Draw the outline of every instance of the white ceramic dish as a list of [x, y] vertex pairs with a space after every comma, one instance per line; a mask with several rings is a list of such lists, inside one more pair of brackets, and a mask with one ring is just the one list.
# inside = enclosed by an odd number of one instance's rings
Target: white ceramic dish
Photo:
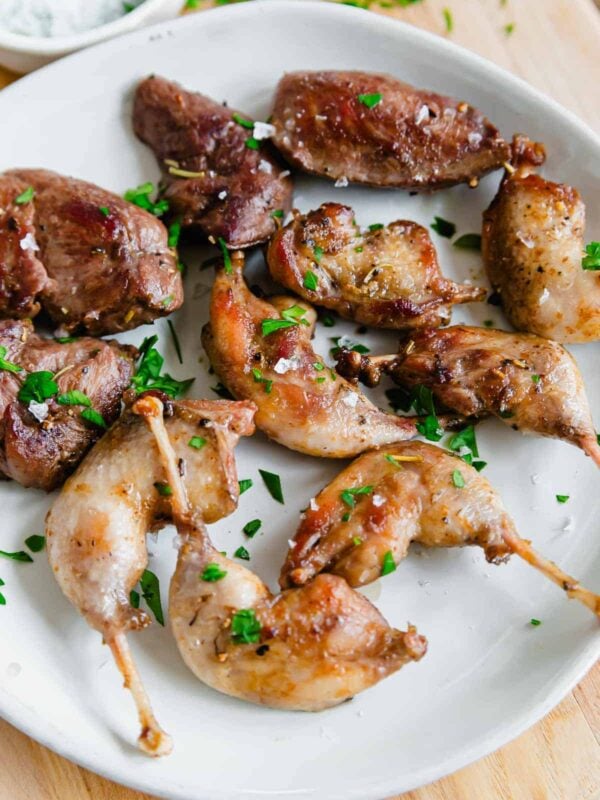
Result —
[[[251, 706], [207, 690], [183, 666], [168, 629], [153, 627], [131, 639], [158, 716], [175, 741], [173, 756], [153, 762], [135, 751], [136, 717], [106, 648], [62, 596], [41, 553], [33, 565], [0, 562], [7, 605], [1, 609], [0, 711], [9, 721], [58, 752], [110, 778], [154, 794], [181, 800], [369, 800], [377, 800], [438, 778], [506, 743], [550, 710], [589, 668], [600, 652], [600, 633], [596, 619], [520, 562], [493, 568], [473, 549], [411, 555], [395, 573], [365, 590], [390, 621], [400, 626], [411, 619], [430, 640], [426, 658], [338, 708], [318, 714], [285, 713]], [[118, 192], [158, 175], [152, 155], [131, 135], [131, 92], [136, 80], [151, 72], [168, 76], [264, 119], [276, 81], [284, 70], [307, 68], [357, 68], [388, 71], [416, 84], [466, 98], [488, 113], [508, 137], [515, 129], [545, 140], [550, 155], [545, 174], [577, 184], [588, 204], [588, 239], [600, 238], [600, 142], [578, 120], [510, 75], [441, 39], [348, 7], [277, 0], [251, 3], [191, 17], [120, 38], [49, 67], [0, 93], [0, 115], [11, 122], [0, 129], [1, 166], [40, 165], [95, 181]], [[600, 540], [597, 534], [599, 473], [577, 449], [555, 441], [524, 438], [492, 420], [480, 426], [478, 439], [488, 478], [499, 488], [523, 535], [581, 580], [600, 590]], [[234, 515], [211, 529], [217, 544], [230, 553], [243, 542], [242, 525], [261, 516], [264, 533], [248, 543], [252, 567], [273, 584], [300, 509], [341, 464], [299, 456], [256, 436], [238, 447], [239, 476], [255, 480]], [[351, 203], [361, 224], [409, 217], [428, 225], [436, 213], [457, 223], [459, 232], [476, 231], [500, 176], [489, 176], [475, 192], [463, 187], [417, 198], [401, 192], [358, 188], [336, 189], [329, 183], [301, 178], [297, 183], [296, 204], [305, 211], [330, 197]], [[184, 366], [178, 365], [164, 320], [156, 326], [173, 375], [197, 375], [193, 396], [210, 396], [213, 383], [199, 342], [212, 274], [198, 269], [199, 253], [187, 254], [186, 306], [174, 319], [184, 350]], [[19, 549], [26, 535], [41, 531], [48, 498], [14, 485], [1, 485], [0, 549]], [[454, 278], [481, 278], [479, 255], [460, 252], [433, 233], [445, 272]], [[574, 347], [600, 423], [599, 345]], [[172, 531], [165, 531], [151, 546], [150, 566], [161, 578], [164, 599], [175, 556]], [[287, 505], [274, 504], [259, 480], [258, 466], [281, 474]], [[504, 322], [498, 309], [484, 304], [460, 308], [454, 320]], [[355, 333], [355, 326], [339, 322], [334, 329], [318, 328], [317, 351], [327, 353], [329, 336]], [[363, 339], [379, 352], [394, 346], [394, 335], [371, 333]], [[255, 255], [250, 272], [260, 276], [260, 255]], [[556, 493], [571, 495], [567, 506], [557, 505]], [[138, 343], [150, 328], [125, 337]], [[536, 629], [528, 623], [533, 616], [543, 621]], [[562, 530], [572, 516], [572, 531]]]
[[121, 34], [127, 33], [143, 26], [173, 18], [182, 8], [183, 0], [147, 0], [132, 11], [109, 23], [81, 33], [58, 37], [34, 37], [16, 34], [0, 29], [0, 64], [18, 73], [26, 73], [39, 68], [63, 56]]

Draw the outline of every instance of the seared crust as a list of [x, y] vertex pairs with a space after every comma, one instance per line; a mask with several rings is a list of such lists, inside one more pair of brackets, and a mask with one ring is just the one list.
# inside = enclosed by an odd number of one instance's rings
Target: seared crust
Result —
[[[291, 204], [292, 181], [283, 174], [286, 170], [271, 145], [262, 141], [258, 149], [250, 149], [245, 143], [253, 132], [234, 121], [235, 110], [224, 106], [203, 95], [186, 91], [176, 83], [157, 77], [150, 77], [140, 83], [135, 94], [133, 121], [136, 135], [154, 151], [163, 174], [163, 196], [169, 200], [171, 216], [180, 220], [185, 227], [198, 228], [204, 235], [223, 239], [230, 248], [243, 248], [265, 241], [277, 228], [274, 211], [288, 212]], [[172, 172], [174, 168], [201, 174], [196, 177], [182, 177]]]
[[[296, 72], [285, 75], [278, 84], [274, 103], [273, 120], [276, 130], [274, 142], [289, 162], [302, 170], [336, 180], [341, 179], [378, 186], [412, 189], [436, 189], [464, 182], [474, 182], [489, 171], [499, 168], [509, 156], [509, 148], [494, 125], [477, 110], [465, 103], [432, 92], [419, 90], [388, 75], [346, 71]], [[370, 108], [359, 100], [359, 95], [382, 95], [382, 100]]]
[[40, 311], [39, 294], [45, 286], [48, 279], [46, 271], [36, 254], [38, 250], [34, 220], [34, 206], [32, 202], [16, 203], [16, 199], [26, 191], [28, 187], [26, 183], [15, 176], [5, 177], [0, 180], [0, 315], [22, 318], [35, 316]]
[[[49, 280], [39, 290], [39, 298], [45, 310], [62, 331], [74, 331], [100, 335], [128, 330], [170, 313], [180, 307], [183, 301], [183, 287], [175, 253], [168, 247], [166, 227], [152, 214], [93, 184], [40, 169], [18, 169], [5, 173], [0, 180], [0, 186], [6, 182], [33, 187], [35, 195], [29, 206], [32, 211], [39, 259], [45, 267]], [[13, 314], [9, 306], [4, 313]]]
[[0, 471], [25, 486], [50, 491], [59, 486], [103, 433], [103, 429], [81, 418], [82, 406], [61, 405], [53, 398], [47, 400], [48, 415], [41, 423], [16, 396], [28, 372], [47, 370], [54, 373], [65, 370], [56, 380], [60, 394], [76, 389], [87, 395], [93, 408], [101, 414], [109, 426], [118, 416], [121, 408], [121, 396], [129, 384], [134, 370], [133, 358], [136, 352], [134, 347], [85, 337], [63, 345], [37, 336], [30, 321], [2, 320], [0, 324], [0, 344], [6, 348], [5, 359], [22, 367], [23, 372], [0, 371]]
[[[352, 208], [335, 203], [327, 203], [305, 215], [296, 214], [295, 219], [275, 234], [270, 243], [267, 254], [269, 269], [274, 279], [309, 302], [335, 310], [342, 316], [370, 326], [402, 330], [443, 325], [449, 323], [452, 304], [484, 299], [486, 289], [453, 283], [441, 274], [434, 246], [426, 229], [415, 222], [400, 220], [380, 229], [362, 233], [356, 222]], [[317, 282], [316, 289], [306, 289], [307, 272], [312, 272]]]
[[500, 297], [505, 314], [515, 328], [566, 343], [594, 341], [600, 338], [600, 272], [582, 270], [585, 221], [585, 205], [577, 190], [570, 186], [545, 180], [534, 172], [534, 167], [544, 162], [541, 147], [521, 137], [515, 137], [513, 148], [513, 166], [517, 168], [506, 175], [494, 200], [483, 216], [482, 249], [484, 262], [489, 279]]

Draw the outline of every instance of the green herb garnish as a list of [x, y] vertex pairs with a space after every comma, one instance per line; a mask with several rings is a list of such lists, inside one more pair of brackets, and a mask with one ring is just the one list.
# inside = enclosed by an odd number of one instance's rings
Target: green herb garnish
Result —
[[194, 378], [181, 381], [175, 379], [167, 373], [160, 375], [165, 360], [154, 346], [158, 340], [158, 336], [154, 335], [145, 339], [139, 349], [141, 358], [135, 374], [132, 379], [132, 385], [138, 394], [150, 390], [159, 390], [175, 399], [185, 393], [194, 382]]
[[451, 33], [454, 27], [454, 23], [452, 14], [449, 8], [444, 8], [442, 11], [444, 19], [446, 30], [447, 33]]
[[465, 483], [464, 478], [460, 470], [454, 470], [452, 474], [452, 478], [453, 484], [456, 488], [465, 488]]
[[164, 620], [161, 602], [159, 579], [154, 573], [146, 569], [142, 574], [140, 581], [140, 585], [142, 592], [142, 596], [153, 614], [157, 622], [164, 627]]
[[376, 106], [382, 101], [383, 97], [381, 93], [369, 93], [365, 94], [358, 94], [358, 101], [363, 105], [370, 109]]
[[42, 403], [46, 400], [56, 395], [58, 391], [58, 386], [54, 379], [53, 373], [48, 371], [40, 371], [30, 373], [20, 388], [17, 396], [20, 401], [26, 404], [32, 402]]
[[110, 214], [110, 210], [108, 207], [104, 206], [98, 208], [101, 214], [105, 217], [108, 217]]
[[183, 364], [182, 353], [180, 344], [178, 336], [174, 326], [171, 320], [167, 319], [167, 324], [169, 328], [174, 347], [180, 364]]
[[29, 203], [35, 196], [35, 192], [34, 187], [30, 186], [20, 194], [14, 200], [15, 204], [22, 205]]
[[92, 408], [86, 408], [80, 412], [80, 417], [89, 422], [101, 428], [105, 429], [108, 427], [106, 422], [101, 414], [96, 410]]
[[258, 532], [262, 525], [262, 521], [259, 519], [254, 519], [249, 522], [243, 527], [243, 531], [245, 535], [251, 538]]
[[384, 228], [384, 225], [381, 223], [375, 223], [368, 226], [368, 230], [371, 232], [375, 232]]
[[258, 471], [262, 478], [266, 487], [273, 499], [284, 505], [284, 501], [280, 477], [279, 475], [268, 471], [259, 469]]
[[207, 582], [216, 582], [224, 578], [228, 574], [226, 570], [224, 570], [216, 563], [210, 563], [206, 565], [201, 576], [201, 580]]
[[156, 216], [162, 216], [169, 208], [168, 200], [162, 199], [155, 202], [150, 199], [150, 195], [154, 193], [155, 188], [152, 182], [147, 182], [135, 188], [127, 190], [124, 195], [124, 199], [148, 211]]
[[9, 552], [0, 550], [0, 556], [8, 559], [20, 562], [29, 563], [33, 562], [33, 560], [29, 554], [24, 551]]
[[273, 211], [272, 211], [270, 215], [273, 218], [278, 219], [282, 219], [284, 215], [284, 213], [283, 209], [277, 209]]
[[25, 539], [25, 544], [31, 551], [35, 553], [39, 552], [43, 550], [45, 546], [45, 536], [35, 534], [30, 536]]
[[78, 390], [71, 390], [57, 396], [57, 402], [62, 405], [82, 405], [86, 407], [91, 407], [91, 402], [85, 393]]
[[303, 287], [311, 291], [316, 291], [318, 286], [318, 279], [315, 273], [310, 270], [307, 270], [304, 276], [303, 283]]
[[456, 232], [456, 225], [453, 223], [435, 215], [434, 221], [430, 226], [436, 233], [445, 238], [452, 238]]
[[515, 28], [515, 24], [513, 23], [509, 23], [505, 25], [503, 29], [505, 34], [509, 36], [514, 32]]
[[585, 250], [586, 255], [582, 259], [582, 268], [585, 270], [590, 270], [595, 271], [600, 270], [600, 242], [596, 241], [593, 241], [586, 245]]
[[245, 141], [245, 146], [250, 149], [255, 150], [259, 150], [260, 146], [260, 142], [253, 136], [249, 136]]
[[210, 387], [213, 392], [223, 399], [233, 400], [234, 398], [227, 388], [219, 381], [214, 387]]
[[7, 353], [7, 347], [0, 345], [0, 370], [16, 373], [23, 371], [22, 367], [16, 364], [5, 359], [4, 357]]
[[243, 560], [250, 561], [250, 555], [248, 551], [245, 547], [241, 546], [237, 548], [233, 556]]
[[368, 495], [373, 492], [374, 486], [372, 485], [366, 485], [361, 487], [354, 487], [343, 490], [340, 494], [340, 498], [348, 507], [354, 508], [356, 504], [355, 496]]
[[241, 495], [250, 489], [253, 485], [252, 479], [243, 479], [238, 481], [239, 485], [239, 494]]
[[181, 224], [179, 221], [175, 221], [169, 226], [168, 231], [168, 247], [173, 248], [177, 247], [179, 240], [181, 232]]
[[314, 246], [313, 251], [314, 259], [317, 264], [320, 264], [322, 257], [324, 253], [324, 249], [323, 248], [319, 246]]
[[395, 571], [397, 568], [391, 551], [387, 551], [384, 555], [381, 568], [380, 575], [385, 576]]
[[171, 496], [173, 493], [172, 487], [168, 483], [164, 482], [156, 482], [153, 484], [156, 489], [159, 495], [164, 496]]
[[538, 626], [542, 624], [540, 620], [533, 618], [530, 620], [530, 624], [533, 626]]
[[567, 503], [571, 496], [567, 495], [558, 495], [557, 493], [556, 498], [557, 502], [563, 504]]
[[260, 634], [262, 627], [260, 622], [257, 618], [253, 609], [240, 609], [234, 613], [231, 619], [231, 637], [234, 643], [238, 644], [255, 643], [260, 640]]
[[232, 274], [233, 271], [232, 266], [231, 257], [225, 241], [222, 237], [219, 237], [217, 241], [222, 253], [224, 266], [224, 270], [226, 274]]
[[334, 346], [330, 350], [330, 354], [334, 359], [339, 354], [342, 348], [362, 354], [367, 354], [371, 351], [368, 347], [359, 343], [355, 343], [345, 337], [332, 337], [330, 340], [334, 342]]
[[453, 242], [453, 246], [457, 248], [477, 251], [481, 251], [481, 235], [475, 233], [462, 234], [461, 236]]
[[241, 115], [234, 111], [232, 118], [235, 122], [244, 128], [249, 129], [254, 129], [254, 122], [241, 116]]
[[264, 336], [270, 335], [278, 330], [295, 326], [300, 324], [307, 325], [309, 324], [307, 320], [303, 318], [307, 310], [299, 305], [294, 305], [281, 311], [281, 319], [263, 319], [261, 324], [262, 334]]
[[188, 446], [192, 447], [193, 449], [200, 450], [206, 445], [207, 441], [205, 438], [198, 436], [193, 436], [188, 442]]

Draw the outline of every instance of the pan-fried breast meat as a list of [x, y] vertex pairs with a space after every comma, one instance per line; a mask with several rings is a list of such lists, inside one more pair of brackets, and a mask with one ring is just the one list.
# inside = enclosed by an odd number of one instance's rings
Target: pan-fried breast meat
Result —
[[483, 217], [482, 246], [483, 258], [489, 279], [499, 295], [506, 316], [517, 329], [533, 333], [564, 343], [581, 343], [600, 339], [600, 272], [582, 269], [585, 220], [585, 205], [578, 191], [569, 185], [551, 182], [536, 174], [536, 167], [544, 162], [543, 146], [516, 135], [513, 144], [512, 167], [508, 170], [496, 196]]
[[47, 283], [46, 271], [36, 254], [38, 249], [35, 239], [34, 210], [32, 203], [26, 201], [28, 185], [16, 177], [6, 177], [0, 180], [0, 315], [9, 315], [15, 318], [34, 317], [40, 310], [38, 295]]
[[336, 180], [410, 189], [436, 189], [464, 182], [475, 185], [479, 177], [499, 167], [509, 156], [509, 148], [494, 125], [479, 111], [466, 103], [428, 91], [417, 89], [391, 76], [354, 71], [292, 72], [280, 80], [276, 92], [272, 121], [276, 129], [273, 141], [288, 161], [302, 170]]
[[[175, 253], [168, 246], [167, 229], [152, 214], [93, 184], [40, 169], [15, 169], [0, 176], [0, 192], [17, 184], [33, 190], [32, 199], [20, 207], [35, 228], [20, 237], [19, 247], [35, 254], [46, 270], [48, 280], [38, 288], [37, 299], [61, 331], [76, 331], [99, 335], [128, 330], [170, 313], [180, 307], [183, 300], [182, 282]], [[15, 316], [10, 302], [4, 310], [6, 316]], [[6, 247], [7, 239], [0, 230], [0, 247]]]
[[[135, 348], [92, 338], [82, 338], [63, 344], [37, 336], [30, 321], [2, 320], [0, 324], [0, 346], [6, 349], [0, 372], [0, 472], [26, 486], [50, 491], [60, 485], [75, 468], [86, 453], [103, 432], [103, 427], [82, 417], [80, 412], [92, 408], [101, 415], [106, 425], [110, 425], [120, 414], [122, 394], [129, 385], [134, 369]], [[54, 374], [58, 392], [38, 405], [18, 400], [18, 394], [28, 375], [43, 371]], [[71, 391], [81, 392], [88, 400], [77, 404], [61, 404], [57, 399]], [[17, 372], [6, 369], [4, 362], [22, 368]]]
[[244, 248], [267, 240], [276, 230], [278, 217], [289, 210], [291, 204], [292, 182], [270, 143], [255, 138], [252, 123], [246, 116], [203, 95], [186, 91], [176, 83], [154, 76], [140, 82], [135, 95], [133, 121], [136, 135], [154, 151], [163, 174], [162, 196], [169, 201], [171, 216], [180, 220], [183, 226], [196, 228], [204, 235], [222, 239], [230, 248]]
[[303, 216], [296, 214], [295, 219], [277, 232], [270, 242], [267, 259], [271, 274], [275, 280], [310, 302], [335, 310], [345, 317], [370, 326], [395, 329], [410, 329], [439, 326], [449, 322], [453, 304], [485, 299], [486, 289], [453, 283], [441, 274], [434, 246], [426, 229], [414, 222], [401, 220], [384, 227], [377, 225], [363, 234], [356, 222], [352, 208], [335, 203], [327, 203]]

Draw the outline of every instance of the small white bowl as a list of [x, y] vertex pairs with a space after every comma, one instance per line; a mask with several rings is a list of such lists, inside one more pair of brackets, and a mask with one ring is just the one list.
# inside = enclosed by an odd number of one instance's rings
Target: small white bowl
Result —
[[0, 29], [0, 64], [15, 72], [24, 73], [29, 72], [70, 53], [143, 26], [175, 17], [182, 10], [183, 0], [145, 0], [141, 5], [119, 18], [101, 26], [74, 35], [57, 37], [33, 37], [13, 33]]

